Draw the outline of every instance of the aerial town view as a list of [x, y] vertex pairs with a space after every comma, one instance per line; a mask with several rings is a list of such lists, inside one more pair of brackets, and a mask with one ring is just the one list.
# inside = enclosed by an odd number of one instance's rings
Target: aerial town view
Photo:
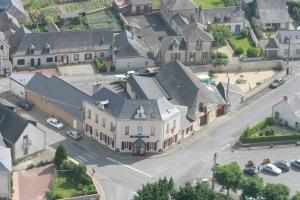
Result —
[[300, 0], [0, 0], [0, 200], [300, 200]]

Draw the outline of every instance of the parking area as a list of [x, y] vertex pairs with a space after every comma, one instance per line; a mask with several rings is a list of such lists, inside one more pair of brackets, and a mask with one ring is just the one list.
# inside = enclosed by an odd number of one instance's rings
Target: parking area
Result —
[[58, 74], [61, 75], [91, 75], [95, 74], [95, 73], [94, 69], [93, 64], [79, 64], [79, 65], [61, 66], [58, 69]]
[[57, 69], [54, 67], [50, 67], [52, 68], [44, 68], [32, 70], [24, 70], [16, 72], [18, 73], [22, 73], [22, 74], [26, 73], [33, 74], [37, 72], [38, 72], [46, 76], [57, 75]]
[[160, 37], [168, 35], [174, 35], [174, 33], [169, 29], [167, 24], [163, 21], [159, 13], [157, 12], [149, 14], [145, 15], [133, 16], [126, 17], [126, 21], [127, 20], [129, 24], [135, 24], [139, 26], [141, 30], [141, 34], [142, 36], [141, 40], [146, 44], [146, 46], [156, 54], [158, 52], [159, 46], [160, 41], [159, 40]]
[[49, 190], [48, 189], [50, 185], [54, 170], [54, 165], [48, 165], [42, 167], [30, 169], [31, 170], [25, 170], [15, 171], [13, 174], [13, 189], [14, 191], [13, 200], [41, 200], [45, 196], [45, 192]]

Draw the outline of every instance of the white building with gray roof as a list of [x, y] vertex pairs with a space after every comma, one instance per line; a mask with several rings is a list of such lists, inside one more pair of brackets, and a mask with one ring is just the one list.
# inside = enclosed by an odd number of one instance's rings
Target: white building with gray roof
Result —
[[1, 0], [0, 3], [0, 10], [8, 12], [11, 15], [18, 20], [19, 23], [24, 23], [26, 21], [26, 17], [27, 13], [24, 8], [21, 0]]
[[12, 167], [11, 150], [2, 145], [1, 146], [2, 141], [3, 143], [2, 138], [0, 133], [0, 199], [11, 199], [12, 195], [11, 186], [11, 177]]

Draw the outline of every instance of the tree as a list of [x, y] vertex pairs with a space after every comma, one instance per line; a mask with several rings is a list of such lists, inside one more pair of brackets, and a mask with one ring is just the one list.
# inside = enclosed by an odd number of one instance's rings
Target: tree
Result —
[[252, 177], [248, 178], [244, 178], [241, 185], [242, 195], [244, 197], [251, 197], [255, 199], [259, 196], [261, 195], [264, 186], [263, 179], [260, 177]]
[[252, 47], [248, 49], [247, 52], [247, 57], [251, 57], [249, 58], [254, 57], [258, 57], [262, 55], [262, 50], [259, 48]]
[[214, 37], [214, 41], [213, 45], [216, 47], [220, 47], [225, 45], [226, 44], [226, 40], [231, 37], [231, 34], [230, 29], [223, 25], [211, 25], [211, 29], [213, 37]]
[[300, 200], [300, 192], [297, 192], [292, 198], [291, 200]]
[[298, 20], [300, 19], [300, 13], [298, 7], [296, 7], [296, 6], [292, 8], [292, 13], [295, 19]]
[[142, 189], [140, 189], [137, 191], [137, 195], [134, 196], [133, 200], [158, 200], [156, 199], [164, 200], [168, 200], [171, 198], [170, 197], [175, 190], [175, 185], [173, 180], [171, 177], [168, 181], [165, 176], [165, 178], [161, 179], [154, 183], [148, 183], [142, 186]]
[[286, 185], [280, 184], [272, 184], [268, 183], [264, 188], [262, 192], [263, 196], [264, 197], [269, 200], [287, 200], [289, 199], [289, 195], [290, 191], [288, 187]]
[[67, 153], [63, 145], [59, 145], [57, 149], [56, 150], [54, 160], [53, 160], [56, 167], [59, 168], [62, 163], [63, 163], [63, 161], [67, 159]]
[[239, 189], [241, 181], [243, 177], [243, 175], [242, 171], [239, 166], [236, 162], [233, 162], [233, 163], [226, 165], [220, 166], [222, 165], [217, 166], [216, 169], [215, 179], [218, 184], [222, 186], [222, 188], [227, 190], [227, 196], [229, 195], [229, 191], [231, 188], [234, 192], [238, 189]]

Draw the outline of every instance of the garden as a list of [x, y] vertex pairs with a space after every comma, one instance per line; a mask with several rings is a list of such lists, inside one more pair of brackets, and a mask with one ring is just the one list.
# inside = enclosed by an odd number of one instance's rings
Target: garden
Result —
[[201, 5], [202, 8], [210, 8], [221, 7], [234, 6], [239, 5], [240, 0], [194, 0], [195, 3], [199, 5]]
[[239, 140], [243, 143], [252, 143], [267, 142], [282, 141], [295, 140], [299, 140], [300, 138], [300, 133], [287, 127], [279, 125], [280, 124], [275, 123], [273, 119], [271, 118], [266, 118], [261, 122], [250, 128], [247, 128], [241, 136]]
[[122, 30], [122, 26], [120, 20], [117, 18], [115, 16], [111, 11], [107, 10], [103, 11], [96, 12], [86, 15], [87, 22], [89, 26], [90, 29], [95, 29], [108, 28], [112, 28], [114, 32], [121, 32]]

